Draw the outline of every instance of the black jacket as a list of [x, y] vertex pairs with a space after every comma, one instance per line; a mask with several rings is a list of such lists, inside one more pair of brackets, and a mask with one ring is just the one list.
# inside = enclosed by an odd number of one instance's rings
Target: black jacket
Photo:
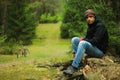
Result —
[[88, 24], [88, 28], [86, 36], [84, 40], [88, 41], [89, 42], [94, 46], [95, 46], [101, 50], [104, 52], [102, 53], [105, 53], [107, 49], [108, 45], [108, 34], [107, 30], [103, 24], [100, 20], [100, 18], [99, 20], [96, 16], [95, 22], [92, 24]]

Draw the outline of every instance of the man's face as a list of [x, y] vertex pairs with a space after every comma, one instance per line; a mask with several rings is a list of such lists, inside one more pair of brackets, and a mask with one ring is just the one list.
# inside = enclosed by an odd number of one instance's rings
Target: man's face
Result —
[[86, 20], [88, 24], [93, 24], [95, 20], [95, 16], [93, 14], [89, 14], [88, 16], [87, 14]]

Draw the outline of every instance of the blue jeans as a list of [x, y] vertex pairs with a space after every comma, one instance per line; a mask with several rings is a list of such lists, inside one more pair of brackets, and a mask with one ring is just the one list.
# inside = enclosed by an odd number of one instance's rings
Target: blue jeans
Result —
[[84, 40], [82, 41], [81, 42], [79, 37], [73, 37], [72, 40], [72, 44], [73, 52], [77, 53], [76, 54], [76, 55], [72, 63], [72, 66], [78, 68], [80, 63], [82, 59], [83, 54], [85, 53], [90, 56], [92, 57], [96, 57], [99, 58], [103, 57], [104, 53], [99, 49], [91, 44], [91, 43]]

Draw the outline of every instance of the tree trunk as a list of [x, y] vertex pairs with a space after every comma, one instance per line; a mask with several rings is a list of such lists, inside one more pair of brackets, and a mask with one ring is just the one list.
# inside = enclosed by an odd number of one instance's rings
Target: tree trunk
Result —
[[2, 34], [4, 34], [7, 21], [7, 10], [8, 0], [3, 0], [1, 3], [1, 7], [2, 7], [1, 11], [2, 23]]

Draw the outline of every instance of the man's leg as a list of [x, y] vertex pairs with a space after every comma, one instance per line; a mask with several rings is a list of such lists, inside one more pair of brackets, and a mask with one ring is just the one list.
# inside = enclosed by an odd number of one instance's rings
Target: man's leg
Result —
[[86, 53], [87, 55], [91, 57], [100, 58], [104, 56], [104, 54], [101, 50], [96, 47], [92, 46], [91, 46], [87, 48]]
[[75, 40], [78, 41], [78, 38], [76, 37], [72, 39], [74, 43], [72, 43], [73, 47], [73, 51], [74, 49], [76, 51], [76, 55], [72, 63], [72, 65], [67, 68], [67, 70], [62, 71], [66, 74], [72, 74], [76, 71], [77, 71], [79, 64], [81, 61], [83, 53], [84, 54], [86, 46], [88, 43], [89, 42], [83, 41], [78, 42], [78, 45], [75, 41]]
[[97, 48], [93, 46], [92, 45], [92, 44], [88, 42], [83, 40], [84, 41], [80, 41], [77, 47], [77, 50], [76, 55], [72, 63], [72, 66], [68, 67], [68, 69], [63, 71], [65, 72], [63, 73], [68, 74], [73, 74], [79, 66], [80, 63], [82, 59], [83, 55], [85, 52], [86, 50], [87, 52], [87, 54], [91, 56], [98, 57], [102, 57], [104, 55], [102, 51], [101, 51]]
[[102, 57], [104, 55], [102, 51], [101, 51], [96, 47], [92, 46], [92, 44], [86, 41], [81, 41], [78, 46], [77, 52], [72, 64], [73, 67], [78, 68], [83, 56], [83, 55], [85, 52], [86, 51], [88, 55], [92, 56], [93, 57]]
[[80, 41], [80, 38], [78, 37], [73, 37], [71, 42], [72, 44], [72, 48], [74, 53], [77, 53], [78, 45]]

